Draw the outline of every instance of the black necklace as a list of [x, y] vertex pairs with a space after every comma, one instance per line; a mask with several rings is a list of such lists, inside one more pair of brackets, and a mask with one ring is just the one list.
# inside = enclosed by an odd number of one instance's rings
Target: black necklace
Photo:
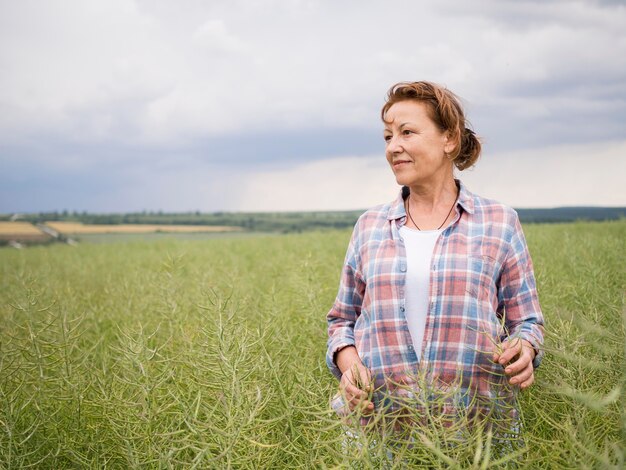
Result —
[[[459, 188], [457, 188], [457, 194], [453, 204], [450, 209], [447, 215], [440, 226], [435, 230], [440, 230], [443, 226], [449, 217], [455, 205], [459, 195]], [[407, 208], [406, 210], [409, 217], [411, 221], [416, 227], [420, 232], [421, 230], [419, 227], [415, 222], [412, 217], [410, 213], [410, 195], [409, 195], [406, 200]]]

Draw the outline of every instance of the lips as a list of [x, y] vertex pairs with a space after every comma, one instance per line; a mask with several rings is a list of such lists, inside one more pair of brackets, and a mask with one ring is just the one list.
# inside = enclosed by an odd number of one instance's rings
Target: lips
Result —
[[411, 163], [410, 161], [406, 160], [399, 160], [393, 162], [393, 167], [395, 168], [399, 168], [405, 165], [406, 164]]

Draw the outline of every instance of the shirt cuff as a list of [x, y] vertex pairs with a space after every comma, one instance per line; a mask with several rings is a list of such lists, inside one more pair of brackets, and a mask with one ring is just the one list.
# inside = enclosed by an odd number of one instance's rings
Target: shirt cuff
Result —
[[341, 371], [336, 364], [335, 359], [336, 353], [342, 349], [348, 346], [353, 346], [355, 345], [354, 341], [344, 338], [334, 343], [331, 342], [329, 345], [326, 357], [326, 362], [329, 369], [338, 380], [340, 380], [342, 376], [342, 372]]

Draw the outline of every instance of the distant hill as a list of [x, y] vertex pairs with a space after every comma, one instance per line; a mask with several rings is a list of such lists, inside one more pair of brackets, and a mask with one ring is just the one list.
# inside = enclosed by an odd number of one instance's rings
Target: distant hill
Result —
[[626, 207], [558, 207], [560, 208], [540, 209], [527, 208], [523, 209], [516, 209], [522, 223], [549, 223], [570, 222], [578, 220], [594, 221], [615, 220], [622, 218], [626, 218]]
[[[233, 212], [202, 213], [198, 212], [176, 213], [150, 212], [132, 213], [93, 214], [85, 212], [56, 212], [0, 215], [0, 220], [20, 220], [35, 223], [50, 221], [63, 221], [80, 222], [86, 224], [134, 224], [236, 226], [249, 231], [280, 232], [295, 232], [333, 228], [345, 228], [352, 227], [363, 210], [354, 211], [280, 212], [253, 213]], [[563, 207], [548, 209], [517, 209], [522, 223], [557, 223], [570, 222], [578, 220], [595, 221], [614, 220], [626, 218], [626, 207]]]

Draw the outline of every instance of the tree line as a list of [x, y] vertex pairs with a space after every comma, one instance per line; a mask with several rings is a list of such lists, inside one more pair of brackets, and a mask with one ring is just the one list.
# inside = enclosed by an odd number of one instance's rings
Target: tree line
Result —
[[[33, 223], [41, 223], [49, 221], [68, 221], [89, 224], [153, 224], [176, 225], [235, 226], [250, 231], [275, 232], [298, 232], [333, 228], [338, 229], [352, 227], [362, 211], [276, 212], [224, 212], [204, 213], [199, 211], [174, 213], [159, 211], [147, 211], [127, 213], [94, 213], [63, 210], [59, 211], [19, 214], [8, 214], [0, 215], [0, 220], [21, 220]], [[578, 220], [593, 221], [613, 220], [626, 218], [626, 207], [564, 207], [549, 209], [517, 209], [522, 223], [557, 223], [570, 222]]]

